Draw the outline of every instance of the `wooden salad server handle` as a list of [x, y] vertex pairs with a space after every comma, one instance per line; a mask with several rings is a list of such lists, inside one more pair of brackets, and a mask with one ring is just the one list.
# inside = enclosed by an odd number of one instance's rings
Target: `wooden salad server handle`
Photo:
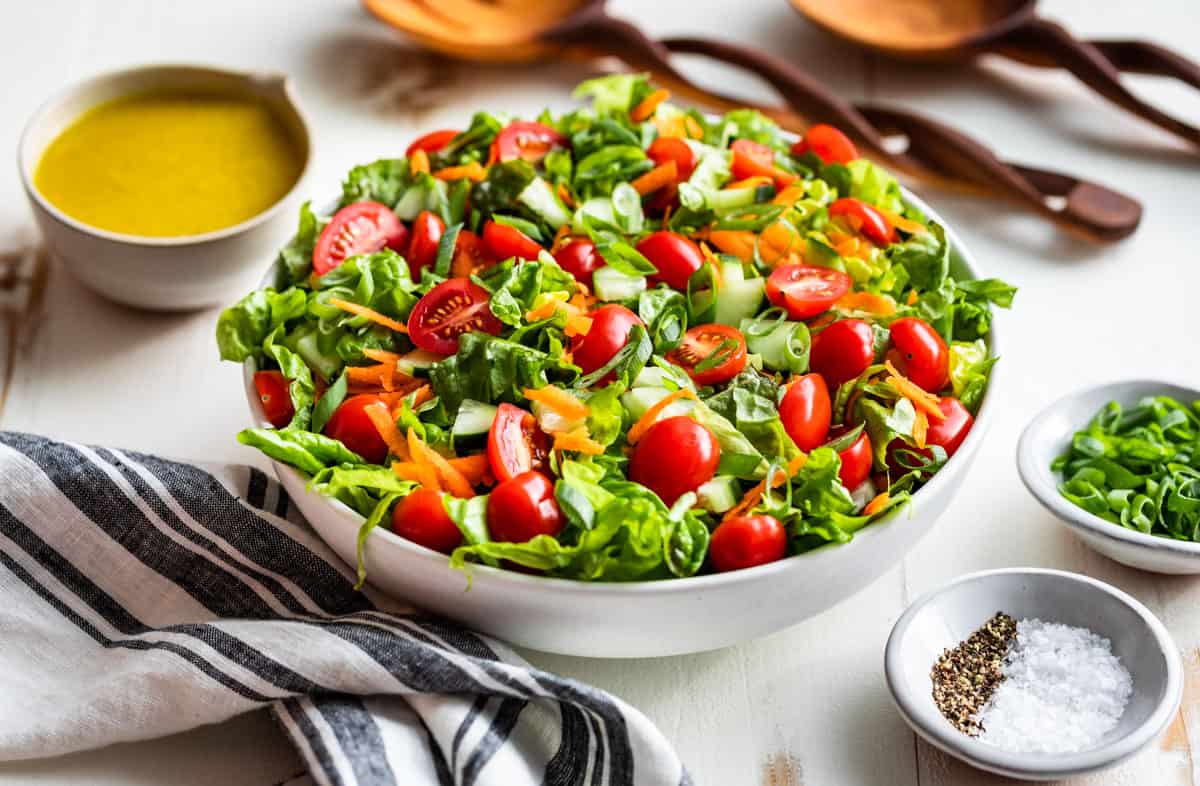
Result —
[[1135, 40], [1091, 40], [1086, 43], [1096, 49], [1118, 69], [1123, 72], [1160, 76], [1173, 78], [1200, 90], [1200, 65], [1178, 53], [1151, 42]]

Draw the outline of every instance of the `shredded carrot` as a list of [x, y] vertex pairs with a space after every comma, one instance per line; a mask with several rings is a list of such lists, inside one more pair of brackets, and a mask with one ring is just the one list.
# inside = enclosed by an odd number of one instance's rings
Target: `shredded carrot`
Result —
[[708, 241], [722, 252], [732, 255], [743, 261], [753, 261], [756, 237], [752, 232], [741, 230], [716, 230], [708, 233]]
[[885, 360], [885, 366], [890, 375], [886, 378], [886, 382], [904, 397], [909, 399], [917, 410], [923, 412], [935, 420], [941, 421], [946, 417], [939, 407], [939, 399], [936, 395], [929, 393], [919, 386], [899, 373], [890, 360]]
[[414, 462], [432, 467], [445, 489], [455, 496], [462, 498], [474, 496], [473, 488], [462, 473], [449, 464], [448, 460], [443, 457], [421, 440], [415, 429], [409, 428], [407, 442], [410, 453]]
[[414, 389], [411, 393], [411, 401], [410, 403], [413, 408], [418, 407], [433, 398], [433, 394], [431, 388], [428, 384], [424, 384], [419, 387]]
[[761, 232], [760, 256], [764, 245], [772, 254], [762, 255], [764, 260], [769, 264], [775, 263], [793, 251], [798, 245], [800, 241], [799, 235], [791, 224], [783, 220], [772, 223]]
[[916, 289], [911, 290], [907, 299], [907, 305], [913, 305], [917, 303], [918, 299], [918, 295]]
[[704, 139], [704, 131], [699, 122], [689, 115], [684, 118], [684, 126], [687, 136], [693, 139]]
[[566, 450], [591, 455], [599, 455], [604, 453], [604, 446], [590, 438], [586, 427], [582, 426], [568, 432], [559, 432], [554, 434], [553, 449], [561, 451]]
[[700, 242], [700, 246], [703, 257], [710, 267], [711, 271], [712, 286], [714, 290], [720, 290], [724, 288], [723, 271], [719, 260], [716, 255], [711, 249], [707, 242]]
[[890, 501], [890, 494], [883, 492], [874, 497], [864, 508], [863, 513], [868, 516], [874, 515], [885, 508]]
[[790, 206], [804, 197], [805, 191], [803, 187], [795, 186], [789, 186], [778, 192], [772, 200], [771, 204]]
[[729, 190], [755, 187], [772, 184], [774, 181], [769, 177], [762, 175], [754, 175], [738, 181], [732, 182], [724, 186], [722, 190]]
[[412, 154], [409, 160], [410, 172], [413, 175], [430, 172], [430, 163], [426, 151], [419, 149]]
[[[758, 504], [766, 490], [766, 478], [749, 490], [737, 504], [723, 515], [723, 520], [736, 517]], [[809, 456], [805, 453], [800, 453], [788, 462], [786, 476], [777, 474], [772, 477], [772, 488], [782, 485], [787, 478], [792, 478], [807, 462]]]
[[778, 190], [785, 190], [798, 180], [798, 176], [792, 173], [776, 168], [774, 172], [774, 184]]
[[644, 414], [630, 429], [627, 435], [627, 440], [630, 445], [636, 444], [640, 439], [655, 423], [659, 415], [672, 403], [682, 398], [696, 399], [695, 393], [689, 388], [681, 388], [672, 392], [648, 408]]
[[364, 385], [375, 385], [390, 393], [395, 389], [394, 380], [395, 368], [394, 364], [382, 363], [372, 366], [346, 367], [348, 382]]
[[585, 403], [565, 390], [554, 385], [548, 385], [537, 389], [525, 388], [522, 392], [525, 398], [533, 402], [539, 402], [564, 418], [569, 421], [583, 420], [588, 414], [588, 408]]
[[364, 317], [368, 320], [384, 326], [396, 332], [407, 333], [407, 327], [401, 323], [365, 306], [332, 297], [328, 302], [335, 307], [352, 314]]
[[675, 115], [668, 119], [661, 118], [656, 116], [654, 118], [654, 123], [658, 131], [658, 136], [666, 138], [687, 138], [689, 134], [683, 115]]
[[845, 311], [851, 311], [864, 312], [880, 316], [888, 316], [896, 313], [896, 306], [894, 300], [888, 296], [867, 292], [849, 292], [835, 303], [835, 308]]
[[363, 408], [363, 412], [367, 415], [391, 453], [399, 458], [407, 460], [409, 456], [409, 451], [387, 405], [382, 402], [374, 402]]
[[486, 169], [475, 160], [465, 165], [444, 168], [432, 174], [438, 180], [451, 181], [466, 179], [476, 182], [486, 179], [487, 175]]
[[573, 208], [577, 206], [577, 204], [572, 194], [565, 184], [560, 183], [557, 190], [557, 193], [562, 202], [569, 208]]
[[491, 473], [490, 464], [485, 452], [472, 455], [449, 459], [448, 463], [459, 472], [474, 486], [494, 484], [495, 480]]
[[929, 423], [927, 414], [921, 410], [917, 410], [914, 422], [912, 435], [918, 447], [924, 449], [926, 445]]
[[831, 312], [827, 312], [814, 318], [807, 323], [810, 331], [815, 331], [827, 326], [836, 320], [836, 316]]
[[540, 304], [526, 312], [524, 316], [526, 321], [531, 322], [539, 321], [553, 316], [560, 307], [566, 305], [567, 295], [565, 292], [554, 292], [547, 295], [542, 295], [543, 300]]
[[921, 234], [929, 232], [923, 224], [913, 221], [893, 212], [877, 206], [873, 206], [876, 211], [896, 228], [911, 234]]
[[678, 168], [675, 160], [669, 160], [633, 180], [631, 184], [638, 194], [643, 196], [658, 190], [675, 182], [678, 174]]
[[580, 315], [568, 317], [564, 330], [564, 333], [568, 338], [578, 336], [585, 336], [590, 330], [593, 320], [589, 317]]
[[582, 313], [588, 312], [591, 308], [597, 302], [597, 298], [589, 293], [586, 286], [579, 282], [575, 282], [578, 290], [567, 303], [578, 309]]
[[558, 250], [569, 242], [570, 234], [570, 228], [569, 224], [563, 224], [556, 232], [553, 238], [551, 246], [552, 252]]
[[401, 357], [397, 353], [375, 348], [364, 348], [362, 352], [364, 356], [380, 363], [388, 363], [396, 361]]
[[433, 466], [407, 461], [405, 462], [393, 462], [392, 467], [393, 472], [402, 479], [414, 482], [423, 487], [437, 491], [441, 491], [441, 485]]
[[637, 104], [630, 112], [630, 119], [635, 122], [641, 122], [649, 118], [654, 115], [659, 105], [666, 101], [670, 96], [670, 92], [664, 88], [660, 88], [652, 93]]

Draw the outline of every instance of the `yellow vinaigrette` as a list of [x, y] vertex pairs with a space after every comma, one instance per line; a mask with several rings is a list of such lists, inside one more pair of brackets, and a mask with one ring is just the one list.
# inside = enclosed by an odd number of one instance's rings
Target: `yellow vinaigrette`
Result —
[[165, 237], [198, 234], [231, 226], [261, 213], [285, 195], [296, 182], [303, 167], [303, 154], [286, 127], [264, 102], [250, 97], [202, 93], [159, 92], [128, 96], [99, 105], [82, 115], [49, 145], [38, 164], [33, 181], [38, 191], [61, 211], [83, 223], [114, 232], [142, 236]]

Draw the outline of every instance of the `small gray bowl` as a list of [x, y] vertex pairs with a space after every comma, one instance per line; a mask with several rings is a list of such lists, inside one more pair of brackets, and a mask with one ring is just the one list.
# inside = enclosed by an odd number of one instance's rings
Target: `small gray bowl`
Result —
[[[1024, 780], [1052, 780], [1108, 768], [1128, 758], [1156, 739], [1179, 710], [1183, 687], [1182, 659], [1167, 629], [1145, 606], [1121, 590], [1089, 577], [1061, 571], [1019, 568], [972, 573], [927, 593], [912, 603], [894, 626], [885, 650], [885, 676], [898, 710], [913, 730], [935, 747], [977, 768]], [[1116, 728], [1093, 749], [1071, 754], [1013, 753], [962, 734], [943, 717], [932, 699], [931, 669], [944, 650], [955, 647], [1000, 610], [1018, 619], [1033, 618], [1086, 628], [1111, 640], [1113, 651], [1132, 675], [1133, 693]]]
[[1060, 495], [1057, 487], [1061, 479], [1050, 467], [1053, 460], [1067, 449], [1075, 432], [1083, 428], [1104, 405], [1114, 400], [1126, 407], [1147, 396], [1166, 395], [1187, 403], [1200, 399], [1200, 391], [1182, 385], [1152, 380], [1133, 380], [1105, 384], [1077, 391], [1051, 404], [1033, 419], [1024, 430], [1017, 449], [1017, 465], [1022, 481], [1037, 500], [1093, 549], [1118, 562], [1147, 571], [1170, 574], [1200, 574], [1200, 544], [1147, 534], [1111, 523], [1079, 507]]

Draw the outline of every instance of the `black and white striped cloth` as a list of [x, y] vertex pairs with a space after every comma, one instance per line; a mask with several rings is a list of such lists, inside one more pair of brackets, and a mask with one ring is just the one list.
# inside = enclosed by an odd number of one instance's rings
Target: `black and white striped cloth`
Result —
[[401, 606], [369, 591], [355, 592], [353, 572], [326, 548], [299, 516], [282, 489], [262, 472], [246, 466], [201, 467], [137, 453], [63, 443], [20, 433], [0, 433], [0, 760], [43, 757], [182, 731], [268, 705], [320, 784], [512, 786], [531, 784], [598, 786], [679, 786], [690, 782], [671, 746], [641, 713], [600, 690], [534, 669], [499, 643]]

